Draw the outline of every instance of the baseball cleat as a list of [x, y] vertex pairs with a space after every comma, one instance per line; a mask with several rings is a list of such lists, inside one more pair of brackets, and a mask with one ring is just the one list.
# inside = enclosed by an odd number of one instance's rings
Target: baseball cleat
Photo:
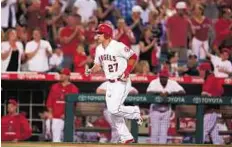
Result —
[[135, 143], [135, 140], [133, 139], [128, 139], [130, 140], [120, 141], [120, 143], [125, 144]]

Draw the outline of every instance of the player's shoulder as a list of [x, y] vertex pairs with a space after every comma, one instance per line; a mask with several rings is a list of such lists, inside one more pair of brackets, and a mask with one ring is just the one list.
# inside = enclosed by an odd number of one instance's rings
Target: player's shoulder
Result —
[[154, 79], [149, 83], [152, 84], [156, 84], [160, 82], [160, 79], [158, 78]]
[[53, 84], [52, 83], [51, 89], [55, 89], [60, 86], [60, 83], [58, 82]]

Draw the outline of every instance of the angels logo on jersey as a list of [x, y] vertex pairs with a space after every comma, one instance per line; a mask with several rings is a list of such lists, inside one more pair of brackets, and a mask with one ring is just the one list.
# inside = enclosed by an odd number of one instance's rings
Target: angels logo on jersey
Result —
[[107, 54], [103, 54], [105, 55], [101, 55], [99, 58], [100, 62], [104, 61], [108, 60], [106, 61], [111, 61], [116, 62], [116, 56], [114, 56]]

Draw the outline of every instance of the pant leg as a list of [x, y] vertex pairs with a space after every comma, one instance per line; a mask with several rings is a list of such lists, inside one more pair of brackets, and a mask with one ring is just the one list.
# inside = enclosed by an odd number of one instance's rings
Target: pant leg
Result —
[[204, 115], [204, 123], [203, 134], [204, 132], [203, 136], [203, 140], [206, 141], [206, 138], [209, 134], [210, 136], [210, 134], [213, 129], [215, 125], [216, 127], [217, 115], [214, 111], [213, 113], [208, 113]]
[[151, 130], [151, 134], [150, 139], [151, 143], [158, 143], [159, 141], [160, 127], [161, 123], [160, 118], [160, 112], [158, 111], [150, 111], [149, 117], [150, 115]]
[[224, 144], [224, 142], [223, 137], [219, 135], [219, 129], [217, 125], [215, 125], [212, 130], [210, 134], [213, 144]]
[[[209, 43], [208, 40], [201, 42], [202, 44], [201, 48], [200, 48], [200, 56], [199, 56], [199, 59], [206, 59], [206, 54], [205, 51], [203, 49], [204, 48], [208, 52], [209, 49]], [[202, 47], [204, 47], [202, 48]]]
[[112, 122], [111, 115], [109, 111], [105, 109], [103, 113], [104, 117], [109, 124], [110, 124], [111, 128], [111, 138], [110, 142], [112, 143], [116, 143], [120, 140], [119, 135], [116, 128], [115, 123]]
[[121, 140], [123, 141], [125, 140], [132, 139], [133, 137], [129, 131], [126, 125], [124, 118], [131, 118], [129, 119], [137, 118], [139, 117], [136, 111], [138, 111], [136, 107], [128, 106], [122, 106], [129, 92], [129, 88], [131, 87], [131, 82], [129, 81], [125, 82], [119, 82], [111, 83], [107, 84], [106, 99], [107, 108], [108, 110], [111, 114], [111, 119], [116, 128]]
[[131, 83], [129, 79], [127, 82], [121, 82], [119, 81], [114, 83], [110, 83], [107, 85], [106, 98], [106, 102], [108, 111], [112, 114], [123, 117], [129, 119], [139, 119], [140, 117], [140, 111], [138, 107], [134, 106], [124, 106], [123, 104], [129, 92], [130, 86], [131, 88]]
[[53, 142], [61, 142], [62, 141], [62, 137], [64, 126], [64, 121], [61, 119], [52, 119], [53, 123], [52, 124], [53, 139], [52, 137]]
[[201, 42], [199, 40], [194, 37], [192, 40], [192, 49], [193, 53], [197, 56], [198, 60], [200, 56]]
[[168, 135], [167, 135], [170, 122], [171, 110], [166, 111], [168, 112], [161, 113], [160, 129], [159, 139], [159, 143], [161, 144], [165, 144], [167, 143]]

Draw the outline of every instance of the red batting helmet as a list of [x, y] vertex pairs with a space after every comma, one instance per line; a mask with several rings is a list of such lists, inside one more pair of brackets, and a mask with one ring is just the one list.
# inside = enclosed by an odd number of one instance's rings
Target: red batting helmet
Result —
[[111, 26], [107, 24], [103, 23], [105, 24], [99, 24], [97, 29], [96, 32], [96, 33], [100, 34], [104, 34], [104, 38], [108, 39], [109, 38], [113, 36], [113, 30]]

